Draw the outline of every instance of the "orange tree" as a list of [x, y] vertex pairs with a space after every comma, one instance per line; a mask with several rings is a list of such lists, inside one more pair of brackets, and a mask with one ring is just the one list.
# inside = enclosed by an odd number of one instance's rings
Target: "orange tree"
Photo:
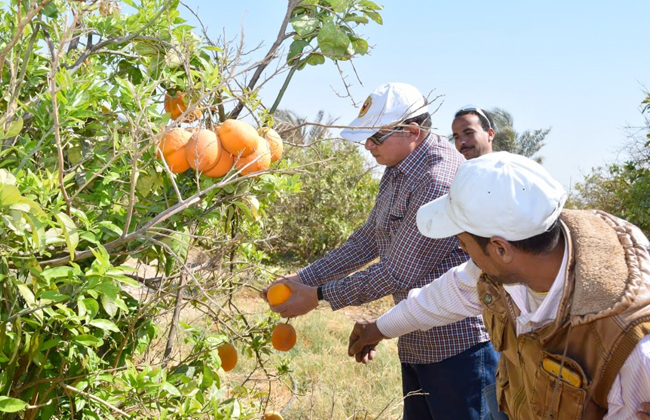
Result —
[[[252, 278], [265, 275], [259, 263], [265, 254], [255, 245], [262, 238], [266, 199], [295, 190], [296, 180], [273, 169], [244, 177], [234, 169], [216, 181], [192, 170], [176, 175], [156, 156], [155, 147], [165, 131], [189, 122], [196, 128], [213, 129], [227, 118], [244, 118], [256, 125], [273, 125], [273, 112], [295, 71], [330, 60], [347, 60], [367, 52], [367, 43], [354, 31], [370, 19], [380, 23], [379, 6], [368, 0], [290, 0], [277, 38], [264, 58], [255, 63], [243, 63], [241, 46], [216, 43], [200, 35], [180, 17], [178, 0], [107, 1], [11, 0], [0, 8], [0, 75], [4, 92], [0, 97], [0, 294], [0, 410], [5, 418], [45, 419], [172, 418], [250, 418], [261, 410], [254, 401], [225, 398], [220, 382], [218, 346], [231, 340], [259, 359], [258, 368], [268, 373], [263, 359], [269, 348], [268, 320], [254, 321], [236, 307], [232, 292], [249, 285]], [[269, 110], [256, 92], [264, 70], [287, 45], [285, 82]], [[182, 323], [180, 313], [188, 304], [203, 313], [214, 327], [201, 329]], [[183, 92], [182, 114], [174, 120], [164, 110], [165, 95], [176, 98]], [[146, 262], [156, 273], [133, 269]]]

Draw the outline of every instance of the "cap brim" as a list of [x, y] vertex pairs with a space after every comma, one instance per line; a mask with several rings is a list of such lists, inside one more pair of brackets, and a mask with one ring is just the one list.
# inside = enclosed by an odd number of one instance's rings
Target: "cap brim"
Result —
[[416, 219], [418, 228], [421, 234], [427, 237], [437, 239], [449, 237], [464, 232], [464, 229], [455, 224], [449, 216], [446, 209], [448, 200], [448, 193], [422, 206], [418, 210]]
[[345, 128], [340, 132], [341, 137], [349, 141], [356, 142], [364, 142], [370, 137], [375, 134], [378, 130], [369, 129], [353, 128]]

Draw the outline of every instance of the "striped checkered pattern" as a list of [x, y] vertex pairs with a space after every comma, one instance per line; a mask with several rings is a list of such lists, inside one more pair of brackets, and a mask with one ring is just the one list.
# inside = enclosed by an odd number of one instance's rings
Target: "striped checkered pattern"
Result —
[[[455, 237], [438, 240], [425, 237], [417, 230], [416, 213], [420, 206], [448, 192], [451, 181], [463, 158], [445, 139], [432, 134], [415, 150], [396, 166], [387, 168], [381, 180], [379, 192], [374, 206], [366, 223], [350, 237], [345, 244], [298, 272], [301, 282], [312, 286], [323, 285], [323, 294], [334, 310], [351, 305], [356, 306], [392, 294], [395, 304], [405, 299], [410, 289], [421, 287], [433, 281], [448, 270], [466, 261], [468, 257], [460, 248]], [[398, 345], [400, 360], [405, 363], [434, 363], [453, 356], [478, 343], [488, 341], [489, 337], [479, 315], [444, 327], [437, 327], [427, 331], [416, 331], [401, 337]], [[380, 261], [361, 271], [357, 271], [378, 257]]]

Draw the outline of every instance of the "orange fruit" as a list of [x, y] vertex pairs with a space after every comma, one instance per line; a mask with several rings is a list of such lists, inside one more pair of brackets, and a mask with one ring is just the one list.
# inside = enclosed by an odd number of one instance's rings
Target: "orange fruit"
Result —
[[268, 142], [270, 147], [271, 153], [271, 162], [275, 162], [281, 158], [283, 151], [283, 141], [279, 134], [273, 129], [268, 127], [266, 128], [260, 128], [258, 131], [261, 137], [265, 138]]
[[238, 355], [236, 350], [234, 346], [230, 343], [224, 343], [217, 348], [218, 354], [221, 360], [221, 366], [223, 370], [227, 372], [231, 370], [236, 366], [238, 359]]
[[234, 162], [234, 157], [227, 151], [222, 149], [220, 155], [219, 159], [215, 166], [202, 174], [212, 178], [217, 178], [222, 176], [228, 173], [233, 166]]
[[[173, 96], [168, 93], [165, 94], [164, 104], [164, 108], [165, 112], [170, 113], [173, 120], [175, 120], [187, 110], [187, 106], [185, 104], [185, 93], [182, 93], [178, 90]], [[182, 122], [192, 122], [198, 120], [202, 115], [202, 111], [195, 109], [183, 119]]]
[[291, 289], [286, 284], [282, 283], [278, 283], [271, 286], [267, 291], [267, 299], [270, 305], [275, 306], [283, 303], [287, 301], [291, 294]]
[[273, 411], [271, 412], [265, 413], [263, 417], [263, 420], [283, 420], [283, 418], [280, 413]]
[[162, 158], [166, 161], [169, 168], [173, 173], [180, 173], [189, 169], [189, 164], [185, 156], [185, 148], [192, 135], [191, 133], [186, 130], [180, 128], [176, 128], [169, 131], [163, 135], [156, 151], [158, 157]]
[[283, 323], [284, 324], [279, 324], [273, 329], [271, 337], [272, 344], [275, 349], [281, 351], [287, 351], [294, 347], [297, 338], [295, 328], [289, 324]]
[[190, 167], [201, 172], [206, 172], [213, 168], [217, 163], [219, 159], [221, 151], [221, 146], [218, 138], [214, 131], [204, 129], [200, 129], [194, 131], [185, 148], [185, 153], [187, 161]]
[[260, 137], [255, 129], [249, 124], [243, 121], [231, 119], [228, 119], [219, 126], [219, 136], [221, 140], [223, 148], [229, 152], [234, 156], [245, 157], [255, 152], [258, 147]]
[[264, 139], [258, 136], [259, 141], [258, 144], [258, 148], [250, 155], [242, 157], [235, 161], [235, 166], [237, 170], [241, 170], [241, 175], [247, 175], [259, 171], [268, 169], [270, 167], [271, 157], [269, 143]]

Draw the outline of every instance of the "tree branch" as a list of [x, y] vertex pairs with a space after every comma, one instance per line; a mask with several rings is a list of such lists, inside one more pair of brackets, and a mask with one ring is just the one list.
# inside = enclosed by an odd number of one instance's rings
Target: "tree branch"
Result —
[[[259, 64], [247, 86], [247, 90], [252, 90], [255, 86], [261, 75], [264, 70], [273, 59], [275, 57], [277, 50], [287, 37], [286, 30], [293, 12], [300, 2], [302, 0], [289, 0], [287, 10], [276, 39], [270, 48], [265, 57]], [[244, 102], [241, 98], [238, 103], [230, 114], [230, 118], [237, 119], [244, 106]]]

